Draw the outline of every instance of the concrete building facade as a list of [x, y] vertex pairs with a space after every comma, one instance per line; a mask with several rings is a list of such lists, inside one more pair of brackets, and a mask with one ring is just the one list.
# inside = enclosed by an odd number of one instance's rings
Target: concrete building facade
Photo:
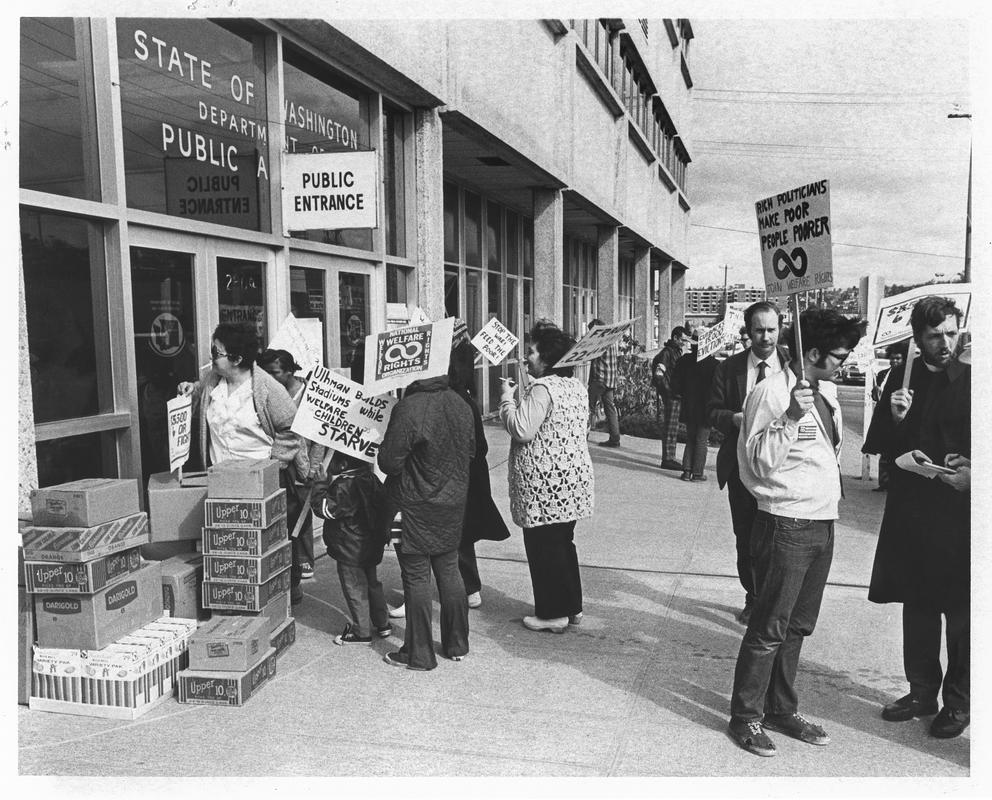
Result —
[[[473, 334], [495, 315], [522, 338], [536, 318], [547, 317], [578, 334], [595, 315], [609, 322], [635, 318], [634, 336], [650, 349], [657, 334], [682, 321], [688, 252], [690, 143], [686, 128], [692, 32], [689, 20], [409, 20], [24, 18], [20, 27], [21, 424], [21, 498], [31, 487], [91, 476], [139, 477], [166, 469], [165, 401], [209, 362], [210, 333], [219, 321], [242, 320], [255, 324], [263, 343], [271, 340], [288, 314], [321, 321], [325, 364], [346, 371], [359, 340], [369, 333], [404, 324], [418, 305], [432, 318], [457, 314]], [[375, 228], [284, 230], [282, 170], [292, 154], [375, 151], [379, 178]], [[504, 364], [478, 366], [476, 388], [484, 412], [496, 406], [498, 378], [519, 371], [525, 351], [523, 342]]]

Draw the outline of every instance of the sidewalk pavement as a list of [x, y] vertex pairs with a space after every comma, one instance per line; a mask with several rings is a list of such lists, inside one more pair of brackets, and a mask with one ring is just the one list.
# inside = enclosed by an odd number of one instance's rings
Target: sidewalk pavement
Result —
[[[743, 602], [725, 493], [718, 489], [710, 451], [707, 483], [683, 483], [677, 473], [659, 470], [660, 442], [625, 437], [619, 450], [597, 447], [604, 434], [592, 433], [590, 444], [596, 475], [596, 516], [577, 525], [576, 541], [583, 575], [585, 619], [562, 635], [526, 631], [519, 620], [533, 611], [530, 581], [519, 528], [504, 542], [478, 544], [483, 606], [470, 612], [472, 652], [459, 664], [442, 659], [434, 672], [418, 673], [389, 667], [381, 657], [402, 642], [403, 620], [396, 620], [393, 637], [367, 646], [334, 647], [331, 640], [345, 625], [345, 607], [332, 560], [320, 556], [303, 605], [296, 607], [297, 641], [279, 660], [277, 676], [241, 709], [167, 704], [132, 723], [18, 710], [20, 774], [67, 776], [251, 776], [760, 777], [969, 777], [970, 735], [942, 742], [927, 735], [929, 719], [893, 724], [879, 718], [881, 704], [904, 693], [899, 606], [869, 604], [866, 589], [884, 497], [860, 480], [859, 441], [849, 443], [843, 462], [846, 494], [836, 532], [834, 564], [816, 632], [805, 643], [797, 683], [802, 711], [825, 726], [833, 742], [818, 748], [775, 734], [776, 758], [758, 758], [737, 747], [725, 734], [734, 665], [743, 629], [734, 619]], [[494, 494], [509, 524], [506, 478], [508, 437], [491, 423], [486, 428]], [[394, 552], [387, 551], [380, 572], [390, 603], [401, 603], [400, 576]]]

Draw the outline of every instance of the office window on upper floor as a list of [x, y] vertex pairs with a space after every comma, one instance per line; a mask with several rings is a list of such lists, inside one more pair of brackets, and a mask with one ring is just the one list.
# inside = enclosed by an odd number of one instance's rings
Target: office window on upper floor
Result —
[[387, 254], [405, 257], [407, 253], [406, 204], [406, 145], [411, 127], [409, 114], [384, 104], [383, 131], [383, 161], [384, 223]]
[[90, 41], [88, 20], [53, 18], [22, 18], [20, 22], [20, 86], [19, 153], [20, 187], [59, 195], [98, 201], [100, 192], [91, 69], [89, 63]]

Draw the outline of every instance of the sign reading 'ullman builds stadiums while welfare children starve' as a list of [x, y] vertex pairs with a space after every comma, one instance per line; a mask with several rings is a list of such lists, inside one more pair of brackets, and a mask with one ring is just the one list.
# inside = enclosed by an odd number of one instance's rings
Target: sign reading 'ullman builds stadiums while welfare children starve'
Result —
[[378, 163], [375, 151], [308, 154], [285, 154], [283, 164], [283, 215], [285, 232], [319, 229], [374, 228], [378, 225], [377, 211]]
[[763, 269], [768, 296], [783, 296], [809, 290], [828, 288], [833, 285], [829, 194], [829, 180], [820, 180], [759, 201], [755, 204]]

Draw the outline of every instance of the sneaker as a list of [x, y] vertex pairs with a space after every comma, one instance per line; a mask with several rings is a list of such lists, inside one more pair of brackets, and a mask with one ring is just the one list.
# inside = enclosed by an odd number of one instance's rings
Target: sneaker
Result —
[[701, 474], [695, 475], [695, 473], [692, 477], [692, 482], [704, 482], [708, 480], [707, 476], [705, 474]]
[[690, 482], [692, 479], [692, 475], [690, 471], [683, 471], [680, 477], [682, 481]]
[[410, 666], [409, 661], [409, 655], [401, 651], [395, 651], [386, 654], [383, 659], [388, 664], [398, 667], [404, 667], [407, 669], [415, 671], [430, 671], [426, 668]]
[[347, 623], [342, 633], [334, 638], [333, 643], [337, 645], [354, 644], [369, 644], [373, 641], [371, 636], [363, 637], [358, 634], [355, 628], [351, 623]]
[[377, 635], [381, 638], [387, 638], [392, 635], [393, 629], [389, 624], [381, 628], [377, 628], [376, 631]]
[[763, 722], [764, 727], [810, 744], [821, 746], [826, 745], [830, 742], [830, 738], [822, 727], [810, 721], [796, 711], [790, 714], [765, 714]]
[[938, 710], [936, 699], [922, 699], [910, 693], [884, 706], [881, 713], [882, 718], [887, 721], [894, 722], [908, 721], [916, 717], [927, 716], [936, 714]]
[[525, 616], [522, 621], [524, 626], [530, 630], [537, 631], [547, 630], [559, 634], [564, 633], [569, 621], [569, 617], [564, 617], [549, 619], [544, 619], [534, 616]]
[[622, 445], [619, 440], [611, 440], [609, 439], [598, 443], [599, 446], [604, 447], [618, 448]]
[[444, 657], [451, 661], [456, 662], [460, 662], [464, 660], [465, 656], [464, 654], [462, 655], [455, 655], [451, 656], [445, 655]]
[[577, 626], [581, 624], [583, 617], [583, 612], [580, 611], [576, 614], [569, 616], [568, 621], [569, 625]]
[[682, 466], [681, 462], [671, 459], [667, 459], [662, 461], [659, 465], [661, 469], [672, 470], [681, 470]]
[[771, 757], [776, 755], [776, 748], [773, 742], [765, 733], [761, 722], [757, 721], [744, 722], [732, 720], [728, 726], [728, 732], [737, 744], [750, 753], [764, 757]]
[[304, 563], [301, 567], [301, 580], [314, 580], [314, 567], [310, 564]]
[[468, 608], [477, 608], [481, 606], [482, 602], [481, 593], [477, 591], [467, 595]]
[[405, 604], [401, 604], [395, 608], [391, 607], [388, 607], [388, 616], [391, 618], [405, 618]]
[[946, 739], [957, 737], [967, 728], [970, 722], [970, 712], [966, 711], [951, 709], [945, 706], [940, 711], [934, 719], [929, 729], [930, 735], [937, 738]]

